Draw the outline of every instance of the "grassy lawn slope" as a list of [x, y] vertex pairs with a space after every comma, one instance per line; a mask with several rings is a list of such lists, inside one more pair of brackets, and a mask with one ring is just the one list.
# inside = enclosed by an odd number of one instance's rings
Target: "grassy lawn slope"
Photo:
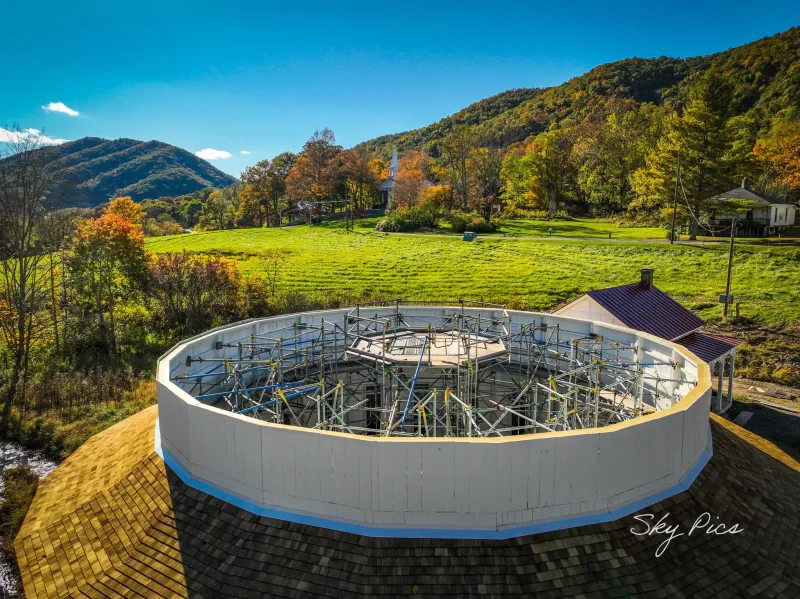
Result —
[[[360, 231], [349, 233], [337, 228], [300, 226], [287, 229], [248, 229], [200, 233], [150, 239], [146, 245], [151, 252], [183, 251], [217, 254], [236, 260], [243, 272], [255, 275], [264, 267], [262, 256], [266, 250], [280, 250], [284, 256], [279, 285], [283, 290], [312, 294], [337, 292], [353, 296], [382, 295], [419, 300], [469, 299], [504, 302], [536, 310], [549, 310], [591, 289], [636, 282], [639, 268], [654, 267], [656, 285], [707, 319], [716, 319], [719, 313], [718, 295], [724, 292], [728, 249], [725, 245], [692, 246], [660, 244], [549, 240], [517, 240], [481, 238], [471, 243], [455, 238], [390, 235]], [[742, 315], [766, 324], [800, 319], [800, 250], [792, 247], [763, 247], [744, 245], [737, 248], [733, 273], [733, 292], [742, 305]]]

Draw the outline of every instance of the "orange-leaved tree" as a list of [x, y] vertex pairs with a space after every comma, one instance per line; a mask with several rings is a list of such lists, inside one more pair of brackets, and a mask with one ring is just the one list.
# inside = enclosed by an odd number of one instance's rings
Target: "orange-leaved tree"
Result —
[[800, 191], [800, 121], [783, 121], [775, 124], [769, 132], [758, 140], [753, 149], [753, 153], [765, 168], [767, 177], [783, 191], [795, 192]]
[[326, 128], [321, 131], [315, 131], [314, 135], [306, 142], [301, 153], [294, 162], [286, 178], [286, 196], [291, 205], [302, 201], [321, 201], [333, 199], [339, 175], [339, 164], [336, 158], [342, 150], [341, 146], [337, 145], [333, 132]]
[[80, 223], [73, 244], [72, 250], [67, 262], [70, 287], [77, 304], [83, 306], [84, 323], [93, 335], [93, 346], [103, 353], [110, 354], [116, 352], [116, 328], [115, 311], [121, 303], [140, 292], [146, 281], [146, 255], [144, 247], [144, 235], [140, 227], [118, 214], [108, 212], [96, 219], [88, 219]]
[[369, 208], [373, 200], [377, 198], [377, 189], [382, 163], [371, 156], [365, 146], [357, 146], [341, 153], [342, 172], [345, 178], [348, 191], [348, 196], [353, 202], [355, 208], [359, 210]]
[[110, 214], [117, 215], [129, 221], [135, 225], [141, 226], [143, 224], [146, 214], [141, 205], [133, 201], [131, 197], [124, 196], [112, 199], [106, 208], [104, 209], [103, 214]]
[[439, 219], [444, 215], [452, 194], [448, 185], [434, 185], [425, 187], [420, 192], [417, 202], [418, 218], [422, 226], [434, 228], [438, 223]]

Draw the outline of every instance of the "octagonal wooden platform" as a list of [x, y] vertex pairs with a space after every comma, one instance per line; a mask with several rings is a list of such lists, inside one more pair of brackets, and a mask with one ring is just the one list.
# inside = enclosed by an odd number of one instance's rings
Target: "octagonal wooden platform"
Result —
[[800, 465], [775, 446], [722, 419], [712, 417], [714, 456], [688, 491], [638, 512], [665, 516], [685, 533], [704, 511], [730, 525], [737, 523], [745, 532], [734, 536], [685, 535], [675, 539], [661, 557], [654, 556], [664, 536], [636, 537], [629, 530], [644, 528], [632, 516], [616, 522], [500, 541], [435, 540], [369, 538], [256, 516], [184, 485], [153, 451], [153, 431], [158, 409], [153, 406], [91, 439], [43, 481], [15, 544], [27, 598], [66, 597], [96, 598], [135, 597], [251, 598], [273, 596], [484, 596], [523, 595], [529, 597], [800, 597]]

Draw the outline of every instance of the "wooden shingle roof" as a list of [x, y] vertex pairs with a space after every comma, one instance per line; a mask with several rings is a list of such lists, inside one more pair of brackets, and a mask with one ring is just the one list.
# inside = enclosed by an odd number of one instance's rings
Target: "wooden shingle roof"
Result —
[[[659, 558], [654, 555], [665, 536], [634, 536], [629, 530], [643, 528], [632, 516], [618, 521], [501, 541], [371, 538], [256, 516], [184, 485], [152, 450], [156, 408], [150, 408], [91, 439], [43, 482], [15, 544], [27, 598], [70, 597], [92, 598], [127, 597], [257, 598], [264, 597], [456, 596], [597, 597], [800, 597], [800, 465], [775, 446], [712, 414], [714, 455], [688, 491], [641, 510], [680, 525], [684, 534], [705, 511], [717, 522], [737, 523], [745, 532], [735, 535], [686, 534], [674, 540]], [[124, 472], [112, 465], [122, 460]]]

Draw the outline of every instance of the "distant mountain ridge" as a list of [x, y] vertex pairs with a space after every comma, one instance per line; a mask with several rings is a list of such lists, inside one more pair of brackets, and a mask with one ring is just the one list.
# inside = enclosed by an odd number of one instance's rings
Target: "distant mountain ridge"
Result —
[[429, 126], [405, 132], [386, 135], [362, 143], [386, 159], [394, 145], [402, 152], [427, 148], [436, 156], [437, 144], [458, 125], [472, 126], [482, 144], [508, 146], [552, 128], [568, 127], [579, 123], [613, 97], [630, 98], [640, 103], [649, 102], [659, 105], [681, 106], [692, 83], [705, 72], [712, 70], [730, 80], [734, 88], [732, 108], [735, 115], [751, 115], [762, 128], [778, 111], [800, 107], [800, 27], [793, 27], [787, 31], [711, 55], [689, 58], [632, 58], [601, 65], [560, 85], [543, 89], [528, 88], [511, 90], [477, 102]]
[[60, 145], [54, 155], [64, 168], [65, 183], [53, 194], [59, 203], [72, 206], [96, 206], [118, 196], [130, 196], [135, 200], [188, 194], [209, 187], [221, 188], [236, 183], [237, 179], [221, 171], [206, 161], [183, 149], [158, 141], [141, 141], [125, 138], [110, 140], [94, 137], [88, 137]]

